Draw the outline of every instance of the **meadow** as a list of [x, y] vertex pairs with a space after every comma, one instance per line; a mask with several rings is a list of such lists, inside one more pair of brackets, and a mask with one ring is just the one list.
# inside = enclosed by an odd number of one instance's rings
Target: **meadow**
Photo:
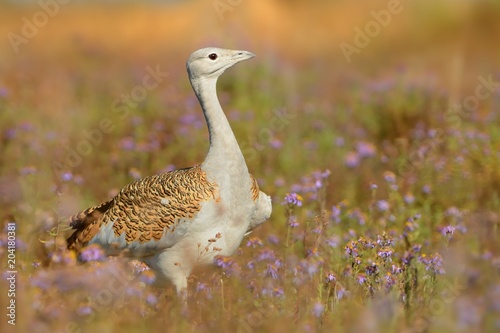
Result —
[[[218, 1], [140, 2], [51, 3], [49, 10], [39, 4], [0, 2], [0, 184], [1, 332], [352, 332], [496, 332], [500, 330], [500, 26], [498, 1], [400, 1], [396, 7], [393, 1]], [[269, 220], [248, 236], [233, 256], [216, 258], [214, 266], [197, 269], [189, 280], [187, 307], [180, 303], [173, 288], [153, 288], [154, 273], [142, 263], [120, 257], [106, 258], [98, 247], [89, 247], [80, 258], [65, 249], [69, 216], [112, 197], [123, 186], [141, 177], [201, 163], [208, 149], [208, 134], [202, 112], [188, 82], [184, 63], [192, 51], [208, 45], [249, 50], [258, 56], [231, 69], [220, 78], [217, 93], [249, 166], [261, 189], [273, 198], [273, 212]]]

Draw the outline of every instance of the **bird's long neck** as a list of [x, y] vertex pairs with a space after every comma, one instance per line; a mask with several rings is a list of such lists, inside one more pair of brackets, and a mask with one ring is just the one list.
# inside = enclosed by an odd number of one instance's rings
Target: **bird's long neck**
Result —
[[209, 150], [205, 160], [202, 165], [205, 171], [213, 174], [226, 173], [231, 174], [233, 173], [240, 174], [248, 171], [245, 161], [233, 132], [218, 100], [216, 90], [217, 79], [209, 78], [211, 79], [192, 79], [191, 84], [200, 103], [208, 126], [210, 143]]

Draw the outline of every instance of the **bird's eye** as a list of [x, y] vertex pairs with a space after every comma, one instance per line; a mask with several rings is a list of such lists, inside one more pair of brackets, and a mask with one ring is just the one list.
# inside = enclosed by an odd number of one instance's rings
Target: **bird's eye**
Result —
[[210, 58], [208, 59], [215, 60], [217, 59], [217, 54], [213, 53], [208, 56]]

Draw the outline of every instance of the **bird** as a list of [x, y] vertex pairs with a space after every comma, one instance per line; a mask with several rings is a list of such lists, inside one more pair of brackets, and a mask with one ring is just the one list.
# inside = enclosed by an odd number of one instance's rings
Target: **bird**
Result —
[[217, 80], [227, 69], [240, 62], [254, 57], [253, 52], [207, 47], [193, 52], [189, 57], [186, 64], [189, 80], [203, 112], [209, 132], [209, 146], [207, 155], [201, 164], [190, 167], [141, 178], [125, 186], [110, 200], [84, 210], [68, 219], [73, 232], [67, 239], [67, 249], [79, 253], [88, 245], [98, 244], [108, 256], [122, 255], [143, 261], [155, 272], [157, 285], [173, 284], [178, 295], [187, 294], [187, 279], [196, 266], [212, 264], [217, 256], [232, 256], [246, 235], [270, 218], [272, 207], [271, 197], [260, 191], [257, 181], [249, 172], [246, 162], [227, 118], [219, 102], [216, 90]]

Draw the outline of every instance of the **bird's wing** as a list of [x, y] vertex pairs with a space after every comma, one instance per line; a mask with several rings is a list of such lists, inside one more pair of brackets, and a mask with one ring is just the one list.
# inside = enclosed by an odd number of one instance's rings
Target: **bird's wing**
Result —
[[251, 189], [252, 197], [253, 201], [256, 201], [258, 199], [259, 195], [259, 187], [257, 181], [253, 175], [249, 174], [252, 181]]
[[249, 235], [252, 231], [269, 218], [272, 210], [271, 198], [267, 195], [259, 190], [258, 184], [255, 178], [250, 174], [252, 182], [251, 190], [252, 198], [256, 204], [256, 208], [254, 212], [246, 233], [245, 236]]
[[[109, 223], [113, 223], [112, 227], [115, 238], [125, 234], [124, 239], [127, 244], [134, 242], [144, 243], [154, 240], [158, 241], [162, 238], [165, 232], [173, 232], [180, 220], [192, 218], [201, 208], [202, 201], [217, 200], [219, 196], [217, 185], [208, 181], [205, 173], [199, 165], [191, 168], [181, 169], [166, 173], [143, 178], [126, 186], [110, 201], [100, 206], [88, 209], [75, 216], [72, 221], [72, 225], [76, 230], [68, 240], [68, 248], [77, 250], [87, 243], [98, 233], [101, 228]], [[99, 211], [99, 207], [107, 208], [99, 215], [93, 212]]]
[[71, 236], [67, 240], [68, 249], [77, 251], [79, 252], [84, 245], [97, 234], [98, 230], [99, 230], [97, 222], [101, 217], [113, 204], [113, 200], [111, 200], [87, 209], [69, 218], [70, 226], [75, 230]]

